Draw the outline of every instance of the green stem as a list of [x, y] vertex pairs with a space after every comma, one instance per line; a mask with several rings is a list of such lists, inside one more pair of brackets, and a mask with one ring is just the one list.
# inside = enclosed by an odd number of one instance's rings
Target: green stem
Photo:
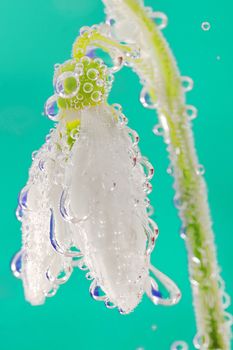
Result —
[[174, 59], [168, 46], [160, 31], [139, 2], [134, 0], [103, 0], [107, 8], [107, 13], [115, 19], [119, 24], [124, 21], [130, 21], [132, 29], [135, 24], [139, 29], [138, 34], [133, 38], [131, 33], [126, 30], [125, 37], [130, 36], [140, 48], [142, 60], [134, 63], [134, 68], [140, 77], [145, 81], [145, 85], [152, 98], [157, 104], [158, 115], [164, 130], [164, 135], [170, 160], [172, 164], [174, 180], [174, 186], [176, 193], [176, 202], [182, 222], [188, 254], [189, 270], [196, 316], [198, 332], [203, 339], [199, 348], [212, 350], [217, 349], [226, 350], [230, 349], [230, 324], [225, 319], [226, 315], [222, 301], [223, 291], [219, 285], [220, 277], [208, 204], [206, 187], [204, 179], [198, 171], [199, 165], [190, 124], [187, 117], [184, 92], [182, 86], [182, 81]]

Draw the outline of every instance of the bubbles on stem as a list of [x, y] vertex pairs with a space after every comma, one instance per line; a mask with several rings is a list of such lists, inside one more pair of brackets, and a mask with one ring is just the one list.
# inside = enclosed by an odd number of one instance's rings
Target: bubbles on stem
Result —
[[140, 96], [140, 102], [142, 103], [143, 107], [147, 108], [148, 109], [156, 109], [157, 107], [157, 103], [153, 102], [149, 93], [146, 86], [142, 89]]

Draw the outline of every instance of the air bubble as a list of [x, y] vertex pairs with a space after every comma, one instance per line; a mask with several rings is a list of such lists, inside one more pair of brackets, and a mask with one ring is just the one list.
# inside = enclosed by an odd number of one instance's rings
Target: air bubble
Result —
[[89, 79], [94, 81], [98, 79], [99, 75], [99, 71], [97, 69], [91, 68], [92, 69], [88, 69], [87, 74], [87, 76]]
[[189, 77], [188, 76], [184, 76], [181, 78], [183, 90], [186, 92], [191, 91], [193, 88], [194, 84], [193, 80]]
[[206, 21], [201, 24], [201, 28], [205, 31], [209, 31], [211, 27], [210, 23]]
[[187, 236], [187, 229], [185, 227], [181, 227], [180, 232], [180, 237], [185, 240]]
[[82, 63], [85, 65], [89, 65], [91, 61], [91, 59], [87, 56], [85, 56], [81, 58], [80, 61]]
[[146, 87], [144, 87], [141, 92], [140, 97], [140, 102], [142, 103], [143, 107], [147, 108], [148, 109], [155, 109], [157, 108], [157, 104], [152, 101], [149, 93], [148, 92]]
[[57, 287], [54, 286], [52, 289], [47, 292], [45, 292], [45, 296], [48, 297], [52, 297], [56, 294], [57, 290]]
[[132, 147], [134, 147], [138, 145], [140, 139], [138, 134], [135, 130], [129, 129], [128, 130], [129, 136], [131, 137], [132, 143]]
[[168, 165], [170, 166], [167, 168], [167, 173], [172, 176], [174, 175], [174, 167], [172, 165]]
[[115, 103], [111, 106], [118, 112], [121, 113], [122, 111], [122, 106], [120, 104]]
[[58, 63], [57, 62], [54, 66], [54, 69], [57, 70], [59, 69], [61, 65]]
[[80, 93], [78, 93], [77, 98], [80, 102], [81, 101], [84, 99], [84, 96]]
[[119, 70], [123, 68], [124, 64], [124, 60], [122, 56], [116, 56], [113, 60], [114, 66], [110, 67], [109, 70], [111, 73], [115, 73], [119, 71]]
[[205, 173], [205, 169], [203, 165], [198, 165], [198, 168], [196, 170], [196, 174], [199, 175], [204, 175]]
[[153, 324], [151, 326], [151, 330], [154, 331], [158, 330], [157, 329], [157, 325]]
[[154, 168], [150, 162], [144, 157], [140, 160], [140, 163], [143, 168], [147, 181], [149, 181], [153, 178], [154, 174]]
[[229, 295], [225, 292], [222, 293], [222, 298], [223, 308], [226, 309], [230, 306], [231, 302], [231, 299]]
[[110, 84], [112, 84], [114, 80], [114, 78], [113, 74], [109, 74], [107, 77], [107, 82]]
[[74, 70], [75, 74], [79, 75], [79, 76], [83, 75], [84, 65], [81, 63], [77, 63]]
[[193, 120], [193, 119], [197, 118], [197, 112], [198, 114], [197, 108], [191, 105], [186, 105], [186, 112], [185, 112], [187, 117], [188, 117], [189, 120]]
[[41, 159], [40, 160], [38, 164], [38, 167], [40, 171], [44, 171], [44, 169], [45, 161]]
[[75, 53], [74, 51], [75, 56], [77, 56], [82, 57], [84, 53], [84, 50], [82, 48], [78, 47], [76, 48], [75, 49]]
[[96, 85], [99, 87], [103, 87], [104, 85], [104, 81], [102, 79], [98, 79], [96, 82]]
[[38, 152], [36, 149], [35, 151], [33, 151], [31, 156], [32, 160], [35, 160], [36, 156], [37, 156]]
[[93, 88], [93, 84], [87, 82], [87, 84], [86, 82], [83, 86], [83, 91], [86, 93], [91, 93], [92, 92], [94, 87]]
[[197, 349], [207, 349], [209, 344], [208, 338], [205, 336], [201, 335], [198, 333], [197, 333], [193, 340], [193, 344], [196, 350]]
[[19, 207], [20, 205], [22, 209], [27, 209], [27, 200], [29, 188], [27, 186], [25, 187], [21, 190], [19, 194], [18, 201]]
[[85, 276], [87, 280], [93, 280], [93, 278], [94, 278], [90, 272], [87, 272]]
[[70, 136], [73, 140], [77, 140], [79, 136], [79, 128], [76, 128], [72, 129], [70, 133]]
[[160, 124], [156, 124], [158, 125], [155, 125], [153, 129], [153, 133], [157, 136], [163, 136], [163, 129], [161, 125]]
[[93, 299], [100, 301], [106, 301], [107, 298], [106, 295], [104, 295], [102, 290], [97, 284], [95, 280], [94, 280], [91, 285], [89, 291], [90, 291], [90, 295], [91, 295]]
[[91, 32], [91, 28], [87, 26], [84, 26], [80, 28], [80, 35], [82, 36], [89, 35]]
[[188, 346], [186, 342], [182, 341], [175, 341], [171, 346], [171, 350], [188, 350]]
[[19, 206], [18, 204], [16, 211], [16, 217], [18, 221], [22, 221], [23, 213], [23, 209], [20, 204]]
[[100, 65], [104, 66], [104, 63], [102, 59], [100, 58], [95, 58], [94, 61], [97, 65], [102, 66]]
[[47, 101], [45, 105], [45, 109], [44, 112], [47, 117], [51, 120], [54, 121], [58, 121], [59, 119], [59, 108], [57, 102], [57, 96], [53, 95]]
[[16, 253], [11, 262], [11, 270], [15, 278], [21, 278], [22, 268], [22, 259], [23, 251], [21, 250], [17, 253]]
[[97, 102], [101, 101], [102, 97], [102, 93], [99, 91], [94, 91], [91, 96], [92, 101]]
[[165, 28], [167, 26], [168, 22], [168, 18], [165, 13], [159, 12], [152, 12], [150, 16], [152, 17], [150, 18], [153, 18], [157, 26], [160, 30]]
[[112, 302], [108, 300], [106, 302], [105, 300], [105, 305], [108, 309], [112, 309], [116, 307], [116, 305]]
[[58, 76], [58, 77], [55, 83], [55, 90], [58, 95], [62, 98], [71, 98], [75, 96], [78, 92], [80, 84], [79, 80], [78, 80], [76, 75], [72, 72], [65, 72]]
[[64, 267], [64, 269], [60, 271], [55, 280], [56, 283], [60, 285], [61, 284], [62, 284], [66, 283], [69, 278], [70, 278], [72, 271], [72, 269], [69, 265], [68, 267]]

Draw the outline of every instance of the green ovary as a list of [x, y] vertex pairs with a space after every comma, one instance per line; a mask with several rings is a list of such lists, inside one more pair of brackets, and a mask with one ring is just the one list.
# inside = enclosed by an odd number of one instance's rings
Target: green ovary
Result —
[[[55, 86], [59, 78], [65, 76], [64, 82], [62, 80], [63, 95], [67, 96], [67, 98], [60, 95], [58, 91], [56, 91], [58, 95], [58, 107], [63, 110], [79, 110], [87, 107], [99, 105], [102, 101], [106, 100], [109, 87], [108, 77], [109, 77], [106, 67], [99, 59], [95, 60], [87, 57], [83, 57], [80, 59], [73, 59], [64, 63], [55, 72]], [[68, 73], [66, 78], [64, 73]], [[69, 73], [74, 73], [70, 77]]]

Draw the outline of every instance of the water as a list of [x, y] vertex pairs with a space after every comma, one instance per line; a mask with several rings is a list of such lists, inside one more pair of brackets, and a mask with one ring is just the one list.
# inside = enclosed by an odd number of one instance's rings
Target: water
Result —
[[[0, 178], [2, 183], [0, 210], [1, 215], [0, 262], [1, 345], [2, 349], [42, 349], [59, 350], [76, 347], [81, 349], [110, 350], [133, 350], [138, 348], [168, 350], [175, 341], [184, 341], [193, 349], [192, 340], [196, 332], [188, 276], [185, 243], [179, 236], [180, 223], [173, 205], [172, 177], [166, 173], [168, 162], [162, 137], [156, 137], [151, 130], [158, 122], [154, 109], [144, 109], [139, 101], [141, 87], [136, 76], [126, 67], [116, 74], [109, 103], [120, 103], [129, 120], [129, 127], [137, 130], [140, 136], [140, 145], [156, 169], [152, 182], [154, 191], [150, 194], [151, 205], [155, 208], [155, 218], [161, 231], [152, 256], [152, 263], [175, 280], [182, 291], [182, 302], [171, 308], [155, 307], [145, 296], [136, 311], [129, 315], [121, 315], [115, 310], [107, 310], [103, 303], [97, 303], [89, 297], [88, 289], [91, 282], [85, 279], [85, 272], [76, 270], [67, 284], [58, 290], [57, 295], [46, 302], [45, 306], [32, 307], [25, 300], [20, 282], [12, 277], [9, 267], [9, 259], [20, 246], [20, 226], [14, 215], [14, 210], [17, 206], [17, 194], [25, 184], [32, 151], [39, 148], [53, 123], [40, 115], [44, 102], [53, 92], [52, 84], [53, 64], [69, 59], [72, 43], [80, 27], [104, 21], [103, 8], [100, 0], [71, 0], [35, 1], [25, 0], [12, 2], [2, 1], [0, 7], [1, 44], [0, 124], [1, 166]], [[147, 0], [147, 5], [168, 15], [168, 25], [163, 31], [176, 55], [183, 76], [190, 76], [194, 81], [194, 88], [187, 93], [187, 103], [198, 108], [199, 114], [193, 125], [201, 164], [205, 167], [219, 258], [228, 293], [232, 294], [233, 287], [232, 270], [232, 247], [233, 243], [232, 228], [233, 195], [232, 178], [232, 134], [233, 130], [232, 105], [233, 78], [232, 19], [233, 2], [228, 0], [224, 2], [194, 1]], [[201, 28], [203, 22], [209, 22], [211, 27], [206, 31]], [[157, 331], [150, 330], [152, 323], [157, 325]]]

